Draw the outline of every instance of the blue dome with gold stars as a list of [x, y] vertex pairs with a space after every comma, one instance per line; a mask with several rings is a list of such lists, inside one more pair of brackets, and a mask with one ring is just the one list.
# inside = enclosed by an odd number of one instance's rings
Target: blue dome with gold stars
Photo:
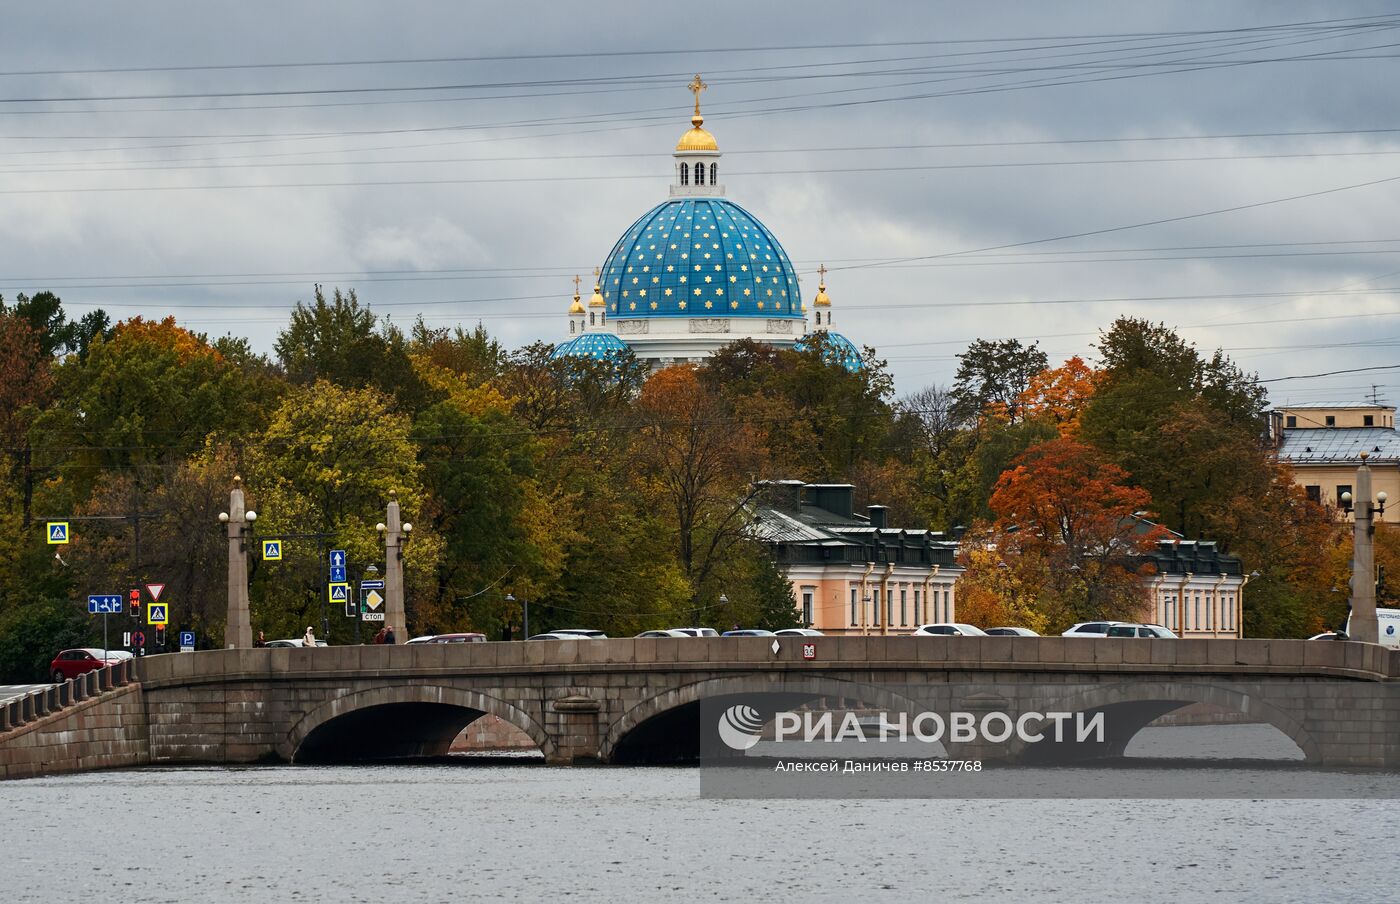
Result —
[[802, 303], [795, 271], [780, 243], [755, 216], [723, 197], [672, 198], [647, 212], [626, 231], [607, 257], [601, 271], [602, 291], [608, 313], [619, 319], [650, 317], [742, 317], [803, 319]]
[[597, 331], [586, 332], [558, 346], [550, 356], [551, 358], [572, 357], [586, 357], [599, 360], [630, 352], [629, 347], [611, 332]]
[[823, 337], [822, 348], [822, 359], [828, 364], [837, 364], [852, 373], [860, 371], [863, 366], [860, 350], [847, 337], [837, 332], [821, 329], [800, 338], [794, 347], [798, 350], [803, 351], [813, 346], [815, 337], [819, 335]]

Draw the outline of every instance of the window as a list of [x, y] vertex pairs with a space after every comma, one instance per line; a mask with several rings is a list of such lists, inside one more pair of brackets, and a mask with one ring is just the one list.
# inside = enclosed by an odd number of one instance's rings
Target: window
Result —
[[1325, 426], [1330, 427], [1336, 427], [1336, 417], [1328, 414], [1325, 418]]
[[569, 327], [571, 336], [576, 332], [576, 325], [571, 319]]
[[951, 601], [951, 590], [946, 588], [943, 590], [943, 620], [947, 621], [951, 621], [953, 617]]
[[594, 312], [589, 312], [589, 325], [596, 325], [595, 314]]
[[1307, 499], [1316, 503], [1321, 503], [1320, 485], [1306, 485], [1304, 488]]
[[850, 624], [855, 627], [858, 623], [858, 588], [852, 587], [850, 591]]
[[697, 186], [705, 184], [705, 172], [703, 163], [696, 163], [694, 169], [694, 181]]
[[1374, 425], [1374, 415], [1363, 415], [1363, 425], [1369, 427]]
[[809, 626], [813, 623], [814, 607], [814, 591], [805, 587], [802, 592], [802, 618], [804, 626]]
[[710, 163], [710, 184], [715, 185], [717, 181], [717, 163]]
[[683, 187], [689, 185], [689, 165], [684, 162], [680, 164], [680, 183]]
[[821, 325], [822, 319], [821, 311], [817, 311], [815, 316], [817, 325]]
[[921, 591], [918, 589], [913, 590], [913, 612], [914, 624], [918, 624], [922, 623], [920, 616], [920, 595]]
[[872, 613], [873, 617], [872, 623], [876, 625], [880, 625], [880, 592], [879, 588], [875, 588], [872, 593], [873, 607]]
[[907, 598], [907, 590], [901, 588], [900, 593], [900, 625], [908, 625]]
[[1285, 426], [1289, 429], [1293, 429], [1297, 427], [1297, 416], [1286, 416]]
[[1195, 595], [1195, 608], [1192, 628], [1200, 630], [1202, 622], [1202, 611], [1201, 613], [1202, 599], [1200, 592]]

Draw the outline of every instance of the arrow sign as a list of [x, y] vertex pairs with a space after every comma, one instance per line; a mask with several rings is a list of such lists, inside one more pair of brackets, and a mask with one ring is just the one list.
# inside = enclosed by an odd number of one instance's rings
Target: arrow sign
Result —
[[159, 600], [161, 594], [165, 588], [166, 585], [162, 583], [149, 583], [145, 586], [153, 601]]
[[88, 600], [88, 614], [120, 614], [122, 610], [122, 598], [118, 595], [89, 595]]
[[329, 570], [329, 578], [330, 582], [346, 582], [347, 578], [347, 569], [343, 566], [332, 566]]
[[329, 554], [329, 563], [332, 568], [346, 566], [346, 554], [344, 550], [332, 550]]

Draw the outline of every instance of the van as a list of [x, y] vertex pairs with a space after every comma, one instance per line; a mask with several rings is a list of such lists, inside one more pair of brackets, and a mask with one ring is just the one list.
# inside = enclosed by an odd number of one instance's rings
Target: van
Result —
[[[1380, 644], [1392, 649], [1400, 649], [1400, 609], [1388, 608], [1377, 608], [1377, 613]], [[1351, 620], [1349, 615], [1346, 630], [1349, 637], [1351, 636]]]

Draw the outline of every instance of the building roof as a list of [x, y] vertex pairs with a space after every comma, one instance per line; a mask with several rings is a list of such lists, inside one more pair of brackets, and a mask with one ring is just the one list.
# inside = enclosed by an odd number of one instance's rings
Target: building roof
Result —
[[853, 342], [840, 333], [823, 329], [818, 329], [803, 337], [795, 345], [801, 351], [814, 344], [814, 337], [820, 334], [826, 339], [822, 344], [822, 359], [828, 364], [838, 365], [853, 373], [861, 370], [863, 366], [860, 352]]
[[1310, 402], [1308, 403], [1286, 404], [1279, 404], [1275, 410], [1282, 412], [1293, 410], [1310, 410], [1314, 409], [1323, 410], [1395, 410], [1396, 406], [1384, 403], [1362, 402]]
[[710, 197], [673, 198], [651, 209], [630, 226], [616, 244], [602, 267], [602, 292], [608, 312], [617, 318], [697, 317], [804, 318], [796, 272], [779, 242], [756, 217], [727, 199]]
[[1280, 459], [1296, 465], [1335, 463], [1360, 464], [1360, 453], [1367, 452], [1371, 461], [1400, 462], [1400, 431], [1383, 427], [1353, 427], [1285, 431], [1279, 450]]
[[551, 354], [550, 358], [573, 357], [586, 357], [599, 360], [630, 351], [629, 347], [616, 336], [610, 332], [599, 330], [584, 333], [558, 346]]

